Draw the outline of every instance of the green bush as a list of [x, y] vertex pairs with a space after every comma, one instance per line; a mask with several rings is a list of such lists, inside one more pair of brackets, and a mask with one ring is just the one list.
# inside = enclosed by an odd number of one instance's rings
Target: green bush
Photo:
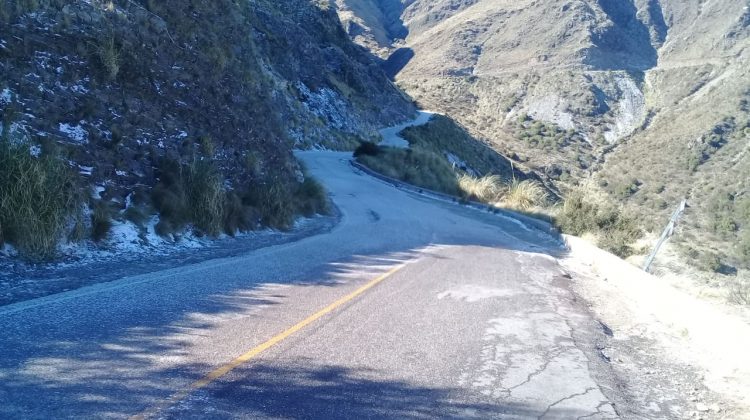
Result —
[[578, 236], [588, 233], [596, 235], [598, 239], [598, 246], [621, 257], [625, 258], [633, 254], [632, 244], [641, 236], [641, 232], [635, 220], [625, 215], [613, 205], [597, 199], [583, 189], [577, 189], [570, 192], [565, 199], [562, 208], [556, 219], [557, 226], [566, 233]]
[[716, 215], [716, 218], [713, 222], [713, 230], [717, 233], [724, 235], [727, 235], [736, 231], [738, 227], [735, 221], [728, 215]]
[[306, 174], [303, 184], [302, 182], [297, 189], [295, 200], [297, 207], [297, 212], [302, 215], [308, 217], [318, 214], [329, 214], [329, 205], [326, 191], [322, 185], [316, 180]]
[[223, 231], [225, 195], [222, 177], [211, 161], [197, 161], [187, 164], [165, 159], [159, 164], [159, 172], [160, 180], [152, 192], [152, 198], [154, 205], [159, 212], [161, 221], [166, 221], [162, 230], [171, 233], [182, 228], [188, 224], [192, 224], [200, 233], [212, 236], [217, 236]]
[[636, 179], [632, 179], [622, 184], [616, 188], [615, 193], [618, 198], [622, 199], [626, 199], [630, 197], [638, 191], [639, 187], [639, 181], [635, 180]]
[[6, 139], [0, 141], [0, 224], [3, 238], [15, 246], [24, 257], [33, 260], [43, 260], [51, 258], [56, 255], [58, 245], [71, 218], [80, 208], [80, 198], [77, 193], [75, 175], [62, 160], [46, 152], [39, 157], [33, 157], [30, 153], [28, 144]]
[[377, 156], [362, 155], [358, 159], [361, 163], [382, 174], [421, 187], [453, 195], [458, 195], [460, 191], [456, 175], [451, 165], [445, 157], [431, 150], [427, 150], [413, 145], [412, 149], [382, 149], [381, 153]]
[[380, 148], [377, 144], [368, 141], [364, 141], [357, 147], [353, 153], [354, 157], [365, 156], [377, 156], [380, 152]]
[[252, 209], [243, 205], [242, 200], [235, 192], [229, 192], [226, 196], [224, 208], [224, 219], [223, 224], [224, 232], [233, 237], [238, 232], [244, 232], [249, 231], [255, 228], [255, 221], [258, 217], [254, 217], [254, 213]]
[[173, 160], [164, 159], [158, 165], [159, 182], [152, 191], [152, 201], [160, 216], [160, 221], [157, 225], [157, 233], [163, 236], [170, 236], [184, 229], [187, 225], [192, 224], [199, 233], [216, 236], [223, 232], [231, 235], [256, 228], [259, 220], [262, 225], [280, 229], [290, 229], [296, 215], [312, 216], [317, 213], [328, 213], [328, 201], [326, 193], [322, 186], [307, 175], [303, 183], [284, 182], [280, 180], [273, 182], [259, 182], [240, 187], [234, 191], [227, 191], [224, 187], [224, 180], [215, 165], [207, 160], [195, 161], [188, 164], [181, 164]]
[[243, 201], [258, 210], [260, 219], [262, 224], [267, 226], [284, 230], [291, 228], [293, 222], [296, 209], [292, 192], [287, 186], [280, 182], [270, 182], [262, 184], [256, 184], [248, 188]]
[[728, 297], [730, 302], [742, 305], [750, 305], [750, 277], [748, 277], [747, 273], [740, 273], [735, 278], [730, 280]]
[[190, 219], [200, 231], [211, 236], [217, 236], [222, 232], [223, 224], [225, 197], [225, 192], [223, 184], [223, 179], [214, 165], [208, 161], [198, 161], [188, 165], [184, 175], [184, 185], [189, 205]]

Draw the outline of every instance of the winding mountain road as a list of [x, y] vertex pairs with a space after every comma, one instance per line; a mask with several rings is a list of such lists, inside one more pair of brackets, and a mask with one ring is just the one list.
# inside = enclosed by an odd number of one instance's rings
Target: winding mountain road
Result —
[[139, 276], [11, 305], [0, 308], [0, 418], [377, 418], [578, 418], [595, 419], [618, 418], [608, 396], [615, 392], [612, 375], [596, 350], [605, 333], [567, 286], [569, 278], [555, 260], [564, 251], [558, 240], [508, 219], [407, 193], [354, 170], [344, 152], [298, 152], [313, 174], [325, 184], [342, 214], [341, 222], [332, 232], [230, 258]]

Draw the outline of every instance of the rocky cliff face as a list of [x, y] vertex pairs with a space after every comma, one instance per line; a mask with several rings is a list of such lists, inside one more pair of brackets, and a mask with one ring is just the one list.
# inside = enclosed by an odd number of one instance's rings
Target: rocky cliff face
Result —
[[15, 0], [0, 2], [0, 110], [3, 138], [12, 142], [26, 142], [31, 150], [62, 155], [78, 173], [81, 188], [96, 188], [103, 201], [118, 203], [122, 209], [136, 189], [144, 197], [161, 179], [160, 162], [188, 163], [203, 160], [214, 162], [227, 191], [254, 184], [294, 185], [300, 177], [291, 149], [318, 146], [345, 149], [356, 147], [357, 140], [371, 138], [381, 126], [412, 117], [415, 109], [390, 82], [368, 53], [349, 41], [334, 11], [323, 4], [301, 0], [206, 1], [202, 0], [33, 1]]
[[[725, 182], [733, 185], [727, 193], [733, 203], [743, 196], [745, 177], [741, 168], [750, 166], [745, 157], [748, 94], [750, 90], [748, 51], [750, 45], [749, 6], [746, 0], [720, 0], [708, 2], [688, 2], [673, 0], [553, 0], [549, 1], [443, 0], [384, 1], [380, 0], [338, 0], [341, 9], [364, 9], [366, 4], [401, 8], [400, 23], [409, 33], [392, 42], [386, 52], [378, 39], [379, 54], [384, 57], [384, 67], [422, 107], [447, 113], [479, 136], [492, 142], [497, 150], [551, 179], [564, 189], [593, 176], [610, 197], [630, 207], [655, 230], [682, 197], [694, 197], [695, 235], [708, 235], [715, 211], [709, 209], [711, 191]], [[371, 47], [373, 41], [366, 35], [379, 26], [376, 15], [359, 16], [356, 41]], [[720, 250], [722, 242], [736, 241], [746, 222], [727, 215], [730, 235], [717, 235], [713, 252], [727, 254]], [[720, 167], [733, 168], [718, 181], [716, 173]]]

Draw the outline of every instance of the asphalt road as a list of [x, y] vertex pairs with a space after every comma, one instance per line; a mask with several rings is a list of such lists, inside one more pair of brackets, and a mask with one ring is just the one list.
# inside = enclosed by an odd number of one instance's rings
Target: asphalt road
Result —
[[419, 111], [416, 119], [395, 126], [384, 128], [379, 131], [382, 137], [382, 141], [378, 144], [385, 146], [400, 148], [408, 148], [410, 143], [399, 134], [404, 130], [409, 127], [417, 126], [426, 124], [433, 117], [434, 113], [427, 111]]
[[571, 418], [601, 419], [618, 417], [607, 395], [616, 393], [610, 371], [597, 355], [597, 344], [604, 332], [567, 287], [568, 279], [554, 258], [564, 251], [556, 239], [500, 217], [412, 195], [353, 170], [345, 154], [332, 152], [301, 152], [311, 172], [325, 184], [342, 213], [342, 222], [329, 233], [251, 252], [245, 256], [214, 260], [0, 307], [0, 418], [125, 418], [136, 415], [159, 418]]

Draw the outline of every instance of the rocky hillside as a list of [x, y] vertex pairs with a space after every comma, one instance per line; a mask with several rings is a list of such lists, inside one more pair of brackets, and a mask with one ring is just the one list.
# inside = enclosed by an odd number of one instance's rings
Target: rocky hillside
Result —
[[[612, 199], [629, 206], [647, 229], [657, 231], [682, 197], [688, 197], [692, 205], [686, 219], [689, 242], [706, 237], [711, 239], [686, 251], [689, 255], [715, 256], [733, 266], [748, 266], [750, 252], [738, 248], [750, 218], [741, 212], [750, 162], [744, 153], [748, 140], [750, 13], [747, 0], [719, 0], [708, 2], [686, 2], [674, 0], [553, 0], [549, 1], [447, 0], [338, 0], [339, 13], [354, 40], [382, 57], [385, 70], [424, 108], [447, 113], [507, 156], [550, 179], [564, 190], [589, 179]], [[725, 209], [717, 221], [717, 206]]]
[[[191, 225], [211, 234], [256, 226], [256, 222], [285, 226], [297, 208], [290, 208], [294, 195], [309, 193], [299, 189], [304, 178], [291, 149], [318, 146], [353, 150], [359, 140], [372, 138], [383, 125], [413, 117], [415, 107], [394, 87], [371, 56], [348, 39], [335, 12], [324, 3], [299, 0], [208, 1], [204, 0], [80, 0], [0, 1], [0, 104], [2, 157], [6, 169], [0, 187], [0, 245], [4, 239], [34, 254], [50, 254], [50, 243], [23, 239], [28, 224], [39, 225], [42, 212], [32, 209], [25, 223], [19, 215], [19, 208], [52, 190], [65, 192], [44, 222], [52, 225], [39, 235], [56, 239], [93, 237], [106, 240], [110, 219], [147, 220], [151, 214], [159, 215], [161, 233], [170, 236]], [[22, 179], [18, 173], [56, 173], [64, 189], [35, 175]], [[38, 190], [17, 187], [33, 181]], [[208, 210], [195, 210], [196, 200]]]

